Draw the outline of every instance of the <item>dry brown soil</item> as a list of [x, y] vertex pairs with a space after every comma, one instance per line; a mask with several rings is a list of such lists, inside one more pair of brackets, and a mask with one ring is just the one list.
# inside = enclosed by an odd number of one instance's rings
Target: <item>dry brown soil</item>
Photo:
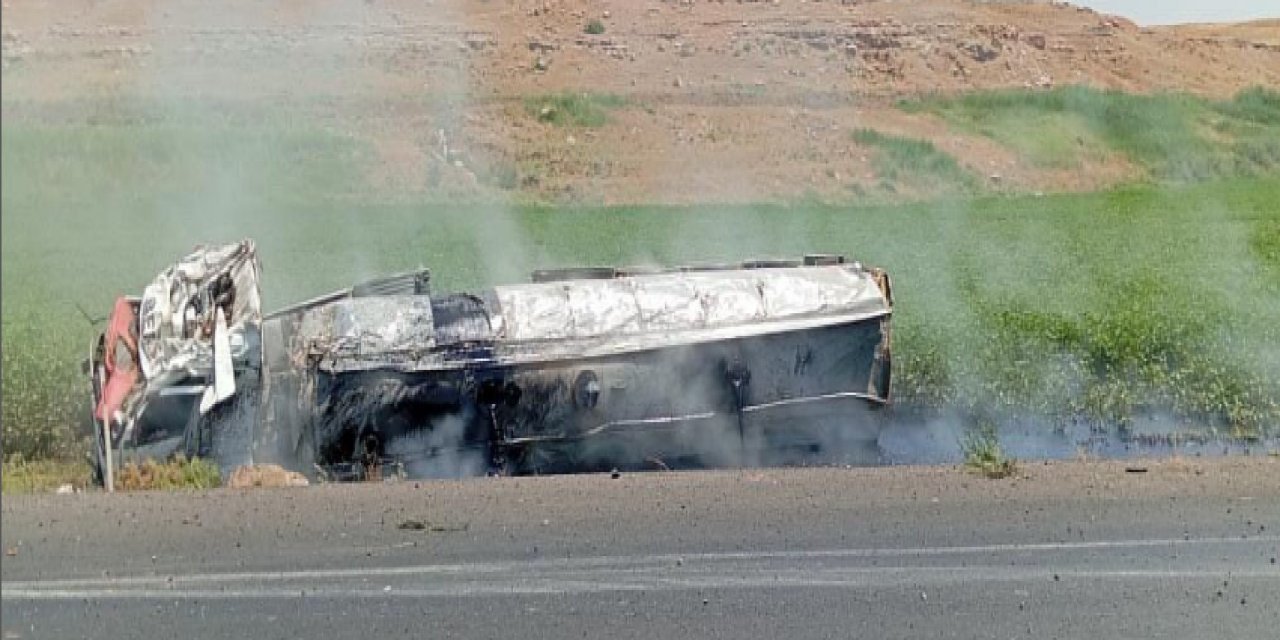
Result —
[[[954, 133], [932, 117], [907, 115], [893, 108], [893, 99], [922, 93], [1083, 84], [1141, 92], [1175, 90], [1222, 98], [1250, 85], [1280, 86], [1280, 21], [1151, 29], [1064, 3], [858, 0], [799, 1], [372, 0], [274, 3], [249, 0], [6, 0], [3, 9], [4, 116], [78, 122], [104, 118], [100, 105], [170, 98], [199, 111], [248, 113], [351, 134], [375, 150], [367, 168], [372, 186], [389, 194], [570, 199], [607, 203], [748, 201], [813, 195], [844, 198], [877, 181], [868, 150], [849, 139], [852, 129], [870, 127], [928, 139], [983, 176], [1000, 174], [1000, 184], [1011, 189], [1091, 189], [1125, 179], [1133, 171], [1123, 160], [1100, 161], [1067, 172], [1036, 167], [987, 139]], [[565, 128], [541, 122], [525, 108], [524, 98], [568, 91], [618, 94], [629, 101], [600, 128]], [[584, 33], [592, 20], [600, 20], [604, 33]]]
[[[14, 553], [4, 563], [5, 579], [35, 577], [45, 567], [85, 572], [89, 559], [107, 566], [153, 557], [147, 566], [131, 565], [129, 571], [157, 570], [156, 554], [178, 571], [195, 564], [241, 563], [255, 555], [259, 564], [290, 565], [308, 550], [332, 547], [337, 561], [405, 553], [404, 539], [430, 544], [433, 562], [465, 558], [477, 544], [487, 559], [526, 553], [532, 543], [545, 555], [600, 555], [626, 540], [649, 553], [677, 543], [720, 550], [761, 543], [767, 548], [802, 548], [805, 540], [834, 537], [848, 545], [884, 543], [886, 538], [905, 544], [971, 544], [998, 529], [1005, 541], [1079, 540], [1087, 537], [1137, 537], [1126, 531], [1150, 526], [1184, 534], [1188, 507], [1227, 502], [1194, 535], [1273, 535], [1277, 525], [1274, 505], [1280, 486], [1280, 458], [1236, 458], [1024, 463], [1012, 479], [986, 480], [961, 467], [806, 468], [623, 474], [615, 480], [608, 474], [439, 481], [339, 484], [283, 489], [105, 493], [5, 496], [0, 542]], [[83, 535], [85, 523], [95, 523], [94, 535]]]

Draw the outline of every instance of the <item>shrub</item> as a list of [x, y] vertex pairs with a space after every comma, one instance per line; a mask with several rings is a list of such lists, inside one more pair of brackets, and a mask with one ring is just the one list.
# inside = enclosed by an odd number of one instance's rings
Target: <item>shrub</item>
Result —
[[1017, 473], [1017, 464], [1015, 460], [1006, 456], [998, 440], [994, 426], [984, 425], [972, 429], [966, 434], [961, 444], [962, 451], [965, 457], [965, 467], [989, 479], [1000, 479], [1009, 477]]
[[116, 472], [115, 488], [122, 491], [145, 490], [200, 489], [207, 489], [219, 486], [221, 480], [219, 468], [215, 463], [197, 458], [188, 460], [181, 455], [167, 462], [159, 462], [149, 459], [139, 463], [128, 463]]
[[573, 92], [527, 98], [525, 102], [526, 112], [542, 122], [560, 126], [601, 127], [609, 121], [608, 111], [625, 106], [626, 102], [625, 98], [610, 94], [574, 93]]

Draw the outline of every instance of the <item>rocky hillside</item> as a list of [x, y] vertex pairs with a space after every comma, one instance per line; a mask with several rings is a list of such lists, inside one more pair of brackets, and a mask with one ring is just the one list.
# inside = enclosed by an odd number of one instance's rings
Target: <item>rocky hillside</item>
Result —
[[[675, 202], [859, 196], [887, 182], [878, 148], [859, 129], [926, 142], [977, 180], [1016, 190], [1091, 189], [1143, 174], [1124, 154], [1095, 153], [1064, 166], [1033, 162], [1017, 149], [928, 112], [907, 113], [894, 105], [899, 98], [1003, 89], [1041, 91], [1073, 84], [1145, 93], [1176, 91], [1221, 101], [1252, 85], [1280, 88], [1280, 22], [1143, 29], [1128, 20], [1061, 3], [861, 0], [800, 1], [377, 0], [285, 3], [117, 0], [7, 0], [3, 10], [4, 116], [7, 122], [94, 124], [229, 121], [324, 127], [362, 145], [370, 186], [386, 193], [431, 193], [446, 197], [510, 197], [608, 202]], [[896, 194], [930, 195], [930, 188], [905, 183], [892, 188]]]

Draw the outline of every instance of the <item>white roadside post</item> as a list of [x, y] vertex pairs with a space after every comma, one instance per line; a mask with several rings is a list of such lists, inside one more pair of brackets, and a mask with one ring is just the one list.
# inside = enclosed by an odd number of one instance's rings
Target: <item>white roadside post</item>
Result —
[[104, 476], [103, 480], [106, 491], [110, 493], [114, 492], [113, 465], [111, 447], [109, 420], [101, 420], [102, 428], [103, 455], [104, 465]]

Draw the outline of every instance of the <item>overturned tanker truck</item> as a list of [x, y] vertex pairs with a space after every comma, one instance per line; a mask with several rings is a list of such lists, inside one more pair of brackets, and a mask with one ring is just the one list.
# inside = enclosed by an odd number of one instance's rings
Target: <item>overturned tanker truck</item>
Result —
[[466, 293], [431, 293], [429, 271], [421, 270], [374, 280], [268, 314], [260, 313], [255, 248], [248, 240], [223, 247], [199, 249], [160, 275], [141, 298], [121, 298], [90, 354], [100, 470], [130, 458], [178, 454], [215, 457], [225, 471], [250, 462], [274, 462], [310, 475], [356, 479], [382, 473], [389, 465], [408, 476], [460, 476], [490, 473], [541, 473], [600, 469], [785, 463], [833, 454], [860, 458], [874, 454], [879, 431], [879, 411], [890, 399], [890, 282], [886, 273], [831, 255], [678, 268], [586, 268], [536, 271], [528, 282]]

